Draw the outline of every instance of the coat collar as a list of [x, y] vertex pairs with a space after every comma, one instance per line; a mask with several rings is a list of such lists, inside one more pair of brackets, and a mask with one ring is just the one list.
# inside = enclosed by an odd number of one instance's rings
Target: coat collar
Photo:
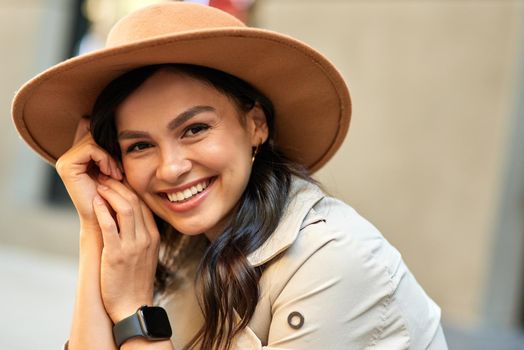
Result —
[[[248, 260], [252, 266], [259, 266], [267, 262], [287, 249], [296, 239], [301, 229], [311, 223], [305, 218], [311, 209], [318, 201], [324, 197], [324, 194], [317, 185], [302, 179], [294, 177], [290, 189], [289, 199], [282, 217], [278, 226], [271, 236], [258, 248], [248, 256]], [[312, 220], [319, 220], [313, 218]]]

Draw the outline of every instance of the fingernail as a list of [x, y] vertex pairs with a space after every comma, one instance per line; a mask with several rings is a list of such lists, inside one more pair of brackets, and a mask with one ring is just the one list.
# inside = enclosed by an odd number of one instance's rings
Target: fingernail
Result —
[[104, 202], [102, 198], [98, 195], [97, 194], [94, 198], [95, 205], [96, 204], [100, 205], [104, 204]]
[[101, 190], [106, 190], [109, 188], [107, 186], [103, 185], [98, 185], [98, 188]]

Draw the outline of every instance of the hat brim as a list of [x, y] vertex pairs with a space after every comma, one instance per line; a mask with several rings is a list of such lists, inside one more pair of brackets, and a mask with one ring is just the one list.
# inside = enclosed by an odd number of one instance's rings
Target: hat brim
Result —
[[52, 164], [71, 147], [78, 121], [84, 116], [88, 116], [99, 93], [111, 81], [127, 71], [146, 65], [166, 63], [182, 63], [200, 65], [217, 69], [241, 78], [254, 86], [273, 102], [275, 109], [275, 142], [281, 151], [291, 159], [304, 165], [313, 173], [328, 161], [341, 145], [348, 130], [351, 113], [351, 103], [348, 89], [341, 75], [326, 58], [305, 44], [287, 36], [263, 29], [230, 27], [221, 29], [206, 29], [154, 38], [116, 47], [104, 49], [70, 59], [50, 68], [28, 82], [18, 92], [13, 100], [12, 113], [15, 125], [22, 138], [41, 156]]

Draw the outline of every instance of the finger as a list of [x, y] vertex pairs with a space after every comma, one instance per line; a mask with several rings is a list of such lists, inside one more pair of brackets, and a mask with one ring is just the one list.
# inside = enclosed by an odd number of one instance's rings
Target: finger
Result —
[[117, 178], [118, 176], [116, 168], [116, 163], [111, 157], [109, 160], [110, 176], [115, 179], [118, 180]]
[[[121, 239], [129, 239], [134, 240], [136, 235], [135, 233], [136, 227], [135, 222], [137, 214], [141, 216], [141, 212], [136, 212], [131, 204], [127, 199], [122, 196], [112, 188], [106, 185], [107, 180], [105, 182], [97, 187], [99, 195], [107, 201], [116, 214], [118, 226], [120, 229], [120, 235]], [[115, 180], [110, 180], [115, 182]]]
[[123, 180], [123, 175], [119, 165], [119, 162], [115, 160], [112, 157], [112, 163], [114, 167], [115, 173], [115, 174], [114, 178], [119, 181]]
[[79, 141], [85, 137], [85, 135], [90, 133], [90, 119], [87, 117], [82, 117], [79, 122], [76, 129], [74, 138], [73, 145], [78, 143]]
[[[125, 179], [123, 183], [106, 177], [107, 178], [103, 178], [102, 182], [128, 201], [131, 205], [135, 214], [135, 238], [139, 240], [148, 245], [151, 239], [149, 230], [151, 229], [146, 224], [143, 212], [143, 207], [144, 203], [132, 189]], [[156, 225], [151, 227], [156, 227]]]
[[112, 156], [108, 154], [109, 156], [108, 161], [108, 165], [109, 173], [105, 175], [110, 176], [116, 180], [121, 181], [123, 177], [118, 165], [118, 163]]
[[123, 165], [122, 161], [118, 161], [117, 164], [119, 170], [121, 175], [122, 175], [122, 179], [124, 179], [124, 174], [125, 174]]
[[76, 131], [75, 139], [74, 144], [77, 145], [88, 143], [91, 149], [102, 150], [104, 154], [102, 157], [92, 157], [101, 172], [118, 180], [122, 180], [122, 175], [119, 169], [116, 161], [104, 150], [95, 142], [89, 130], [90, 126], [90, 120], [84, 116], [80, 121]]
[[95, 162], [99, 169], [101, 173], [102, 173], [110, 177], [112, 172], [111, 167], [111, 156], [106, 152], [98, 146], [93, 145], [93, 150], [91, 155], [91, 159]]
[[101, 171], [103, 168], [103, 173], [108, 176], [110, 176], [116, 179], [117, 180], [121, 180], [121, 174], [118, 169], [117, 163], [111, 155], [105, 150], [96, 144], [93, 139], [93, 145], [101, 150], [103, 150], [105, 157], [104, 157], [98, 161], [97, 159], [97, 167], [98, 165]]
[[134, 206], [135, 212], [140, 213], [140, 205], [141, 200], [125, 179], [121, 182], [106, 176], [102, 176], [101, 181], [102, 183], [118, 193], [130, 203]]
[[141, 244], [145, 248], [149, 250], [152, 242], [156, 242], [151, 238], [151, 233], [148, 228], [144, 219], [144, 215], [142, 207], [144, 205], [143, 201], [139, 200], [138, 205], [138, 211], [139, 213], [135, 222], [137, 228], [136, 233], [136, 241]]
[[112, 164], [114, 171], [113, 175], [115, 175], [112, 177], [118, 181], [121, 181], [123, 178], [122, 174], [119, 168], [118, 163], [114, 160], [112, 160]]
[[80, 142], [58, 159], [56, 166], [59, 173], [62, 176], [78, 175], [87, 171], [96, 165], [98, 171], [104, 174], [110, 173], [108, 167], [108, 160], [111, 158], [107, 152], [94, 143], [89, 135], [86, 135]]
[[116, 247], [119, 243], [119, 238], [117, 226], [113, 218], [110, 213], [108, 208], [102, 197], [96, 195], [93, 200], [93, 208], [101, 230], [104, 246], [109, 248]]
[[158, 231], [158, 229], [152, 213], [148, 206], [142, 201], [141, 204], [141, 209], [144, 222], [146, 229], [150, 232]]
[[69, 158], [72, 158], [72, 163], [74, 164], [87, 166], [89, 163], [94, 162], [100, 172], [104, 174], [109, 175], [110, 173], [109, 162], [111, 160], [111, 156], [103, 149], [95, 143], [90, 134], [86, 134], [80, 142], [75, 145], [69, 154]]
[[110, 170], [110, 174], [106, 174], [119, 181], [120, 181], [122, 176], [120, 171], [119, 170], [117, 162], [111, 155], [108, 160], [108, 165]]
[[149, 234], [150, 238], [155, 244], [159, 241], [160, 237], [157, 226], [152, 213], [148, 206], [142, 201], [141, 202], [141, 209], [144, 222], [145, 226], [146, 229]]

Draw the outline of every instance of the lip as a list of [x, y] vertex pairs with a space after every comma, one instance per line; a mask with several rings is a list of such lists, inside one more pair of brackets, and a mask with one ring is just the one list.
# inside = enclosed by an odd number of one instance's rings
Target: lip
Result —
[[[189, 211], [199, 206], [205, 199], [208, 195], [215, 182], [216, 177], [212, 177], [210, 178], [197, 180], [176, 188], [165, 191], [160, 194], [161, 197], [166, 206], [172, 211], [180, 213]], [[209, 180], [209, 183], [205, 190], [195, 195], [189, 199], [182, 202], [171, 202], [167, 197], [165, 193], [172, 193], [185, 190], [205, 180]]]

